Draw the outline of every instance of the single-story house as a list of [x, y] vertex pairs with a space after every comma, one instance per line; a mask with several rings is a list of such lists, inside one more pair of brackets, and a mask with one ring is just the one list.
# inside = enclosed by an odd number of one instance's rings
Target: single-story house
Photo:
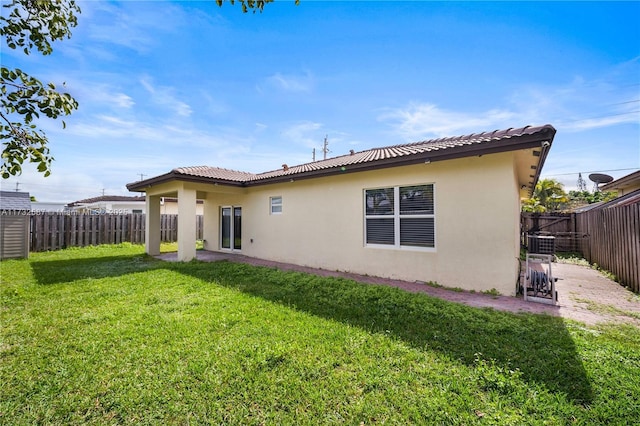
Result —
[[31, 204], [32, 208], [32, 212], [37, 214], [48, 213], [64, 213], [69, 211], [68, 207], [66, 202], [50, 202], [32, 201]]
[[[142, 214], [146, 213], [145, 196], [122, 196], [106, 195], [77, 201], [67, 204], [64, 209], [66, 211], [72, 211], [77, 213], [90, 214]], [[161, 207], [161, 214], [174, 215], [178, 215], [178, 206], [176, 198], [166, 197], [162, 197], [160, 201]], [[197, 200], [196, 214], [203, 215], [203, 200]]]
[[441, 285], [479, 291], [495, 289], [503, 294], [515, 294], [519, 265], [520, 201], [532, 194], [556, 132], [551, 125], [503, 130], [376, 148], [296, 166], [283, 165], [281, 169], [257, 174], [205, 166], [176, 168], [165, 174], [128, 184], [128, 190], [146, 192], [146, 252], [152, 256], [160, 253], [160, 201], [162, 197], [178, 198], [178, 260], [187, 261], [196, 257], [196, 199], [203, 200], [204, 250], [241, 253], [253, 257], [313, 267], [410, 281], [435, 282]]
[[17, 258], [27, 258], [29, 254], [29, 246], [30, 224], [31, 204], [29, 192], [0, 191], [0, 259]]
[[597, 209], [617, 207], [626, 205], [635, 204], [640, 202], [640, 171], [636, 171], [603, 185], [600, 189], [604, 191], [617, 191], [617, 196], [615, 199], [605, 202], [596, 203], [592, 209]]
[[67, 205], [68, 210], [78, 213], [89, 214], [121, 214], [144, 213], [145, 205], [145, 196], [128, 196], [104, 195], [96, 197], [75, 201]]
[[618, 197], [623, 196], [635, 191], [640, 190], [640, 170], [639, 170], [612, 181], [608, 183], [601, 186], [599, 190], [606, 191], [617, 191]]

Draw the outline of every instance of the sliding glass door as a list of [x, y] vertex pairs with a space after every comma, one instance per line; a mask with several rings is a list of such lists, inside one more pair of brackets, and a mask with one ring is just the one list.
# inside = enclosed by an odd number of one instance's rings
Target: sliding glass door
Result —
[[241, 250], [241, 222], [242, 212], [241, 207], [233, 206], [228, 207], [222, 207], [221, 212], [221, 248], [229, 250]]

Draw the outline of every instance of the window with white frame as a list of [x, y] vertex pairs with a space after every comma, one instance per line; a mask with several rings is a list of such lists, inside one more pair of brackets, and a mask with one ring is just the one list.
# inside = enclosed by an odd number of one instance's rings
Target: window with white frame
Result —
[[435, 249], [435, 218], [434, 187], [433, 183], [409, 186], [399, 186], [365, 190], [365, 245], [378, 245], [398, 248], [403, 247]]
[[276, 196], [274, 197], [270, 197], [270, 213], [273, 214], [281, 214], [282, 212], [282, 197], [280, 196]]

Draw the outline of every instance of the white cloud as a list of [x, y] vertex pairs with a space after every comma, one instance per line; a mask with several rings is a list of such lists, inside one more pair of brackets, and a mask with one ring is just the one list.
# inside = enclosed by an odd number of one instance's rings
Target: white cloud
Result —
[[139, 81], [151, 96], [151, 100], [158, 105], [169, 108], [171, 110], [176, 114], [183, 117], [187, 117], [191, 115], [193, 111], [187, 103], [179, 100], [174, 94], [175, 89], [167, 86], [160, 86], [156, 87], [152, 85], [148, 78], [143, 78]]
[[[18, 182], [20, 191], [29, 192], [31, 196], [35, 196], [37, 201], [58, 202], [69, 203], [81, 199], [101, 195], [101, 191], [105, 186], [99, 177], [94, 174], [82, 172], [75, 169], [65, 169], [58, 167], [54, 161], [51, 175], [45, 178], [33, 168], [25, 168], [20, 176], [11, 178], [6, 182], [15, 187], [15, 183]], [[5, 187], [5, 182], [3, 182], [3, 190]]]
[[459, 109], [448, 109], [430, 102], [413, 102], [402, 108], [386, 109], [378, 116], [378, 120], [389, 124], [394, 132], [410, 141], [439, 137], [453, 136], [467, 133], [533, 125], [552, 124], [561, 132], [580, 132], [603, 128], [609, 128], [623, 124], [640, 124], [640, 101], [637, 90], [637, 84], [628, 84], [637, 80], [638, 62], [637, 58], [616, 67], [607, 74], [595, 79], [587, 79], [581, 76], [576, 76], [566, 84], [555, 85], [527, 84], [514, 88], [511, 94], [502, 99], [495, 99], [495, 108], [476, 111]]
[[530, 84], [517, 88], [507, 100], [518, 113], [539, 123], [551, 123], [559, 130], [565, 132], [579, 132], [602, 128], [607, 128], [623, 124], [640, 124], [640, 100], [638, 96], [638, 77], [640, 58], [633, 58], [612, 68], [598, 77], [589, 79], [579, 75], [567, 83], [555, 86], [535, 84]]
[[296, 144], [311, 147], [317, 146], [321, 143], [322, 137], [318, 131], [324, 126], [320, 123], [309, 121], [304, 121], [292, 125], [282, 131], [281, 133], [284, 138]]
[[67, 134], [98, 140], [129, 141], [133, 149], [136, 145], [141, 148], [144, 143], [153, 143], [155, 147], [166, 146], [181, 146], [215, 148], [246, 143], [240, 138], [234, 135], [233, 131], [218, 128], [207, 130], [199, 130], [195, 128], [184, 126], [177, 126], [166, 121], [150, 122], [103, 114], [94, 116], [90, 119], [68, 125], [66, 130]]
[[413, 141], [427, 138], [451, 136], [480, 131], [478, 129], [493, 130], [512, 126], [514, 121], [518, 120], [516, 112], [496, 109], [475, 114], [471, 113], [445, 110], [433, 104], [427, 103], [412, 103], [407, 108], [388, 110], [379, 116], [379, 120], [391, 122], [396, 132], [406, 139]]
[[[135, 13], [137, 9], [135, 4], [126, 8], [116, 3], [96, 2], [84, 2], [91, 6], [89, 16], [91, 20], [91, 25], [87, 27], [89, 36], [95, 43], [107, 45], [115, 45], [125, 47], [140, 53], [146, 53], [158, 44], [157, 32], [171, 33], [189, 21], [182, 7], [177, 7], [167, 3], [155, 8], [144, 8], [144, 13]], [[82, 5], [84, 15], [85, 5]]]
[[119, 107], [124, 108], [131, 108], [135, 103], [132, 98], [125, 94], [121, 93], [116, 93], [112, 96], [111, 101], [114, 103]]
[[93, 85], [89, 83], [85, 84], [77, 85], [77, 98], [81, 104], [83, 103], [90, 104], [92, 108], [104, 110], [105, 109], [131, 109], [135, 104], [133, 98], [126, 94], [116, 91], [118, 90], [107, 85]]
[[636, 124], [640, 123], [640, 110], [636, 110], [598, 118], [589, 118], [580, 120], [557, 123], [559, 127], [566, 131], [579, 132], [594, 129], [614, 126], [622, 124]]
[[284, 91], [291, 92], [311, 92], [315, 84], [315, 80], [311, 74], [307, 72], [303, 75], [285, 75], [278, 72], [267, 78], [267, 83], [272, 86]]

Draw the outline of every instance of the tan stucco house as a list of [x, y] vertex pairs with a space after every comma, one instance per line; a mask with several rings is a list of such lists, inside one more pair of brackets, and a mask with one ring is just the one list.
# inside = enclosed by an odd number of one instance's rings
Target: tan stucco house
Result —
[[133, 196], [103, 195], [96, 197], [80, 200], [67, 204], [66, 208], [70, 211], [85, 214], [121, 214], [144, 213], [145, 203], [145, 197], [139, 196], [131, 197]]
[[177, 168], [165, 174], [127, 185], [128, 190], [146, 192], [146, 252], [152, 255], [160, 254], [160, 201], [163, 196], [178, 199], [178, 260], [187, 261], [196, 257], [196, 200], [203, 200], [205, 250], [235, 252], [253, 257], [314, 267], [411, 281], [436, 282], [441, 285], [479, 291], [495, 289], [504, 294], [514, 294], [518, 277], [520, 201], [533, 191], [556, 131], [551, 125], [543, 125], [431, 140], [366, 150], [328, 159], [256, 174], [205, 166]]
[[[146, 213], [146, 205], [144, 196], [125, 196], [105, 195], [77, 201], [70, 203], [63, 207], [65, 211], [71, 211], [79, 213], [88, 214], [142, 214]], [[174, 215], [178, 215], [178, 204], [176, 198], [162, 197], [160, 200], [161, 214]], [[196, 215], [203, 215], [203, 201], [198, 199], [196, 209]], [[36, 203], [32, 203], [35, 207]]]
[[617, 179], [610, 182], [600, 187], [600, 190], [605, 191], [617, 191], [617, 196], [624, 196], [636, 191], [640, 190], [640, 171], [636, 171]]

